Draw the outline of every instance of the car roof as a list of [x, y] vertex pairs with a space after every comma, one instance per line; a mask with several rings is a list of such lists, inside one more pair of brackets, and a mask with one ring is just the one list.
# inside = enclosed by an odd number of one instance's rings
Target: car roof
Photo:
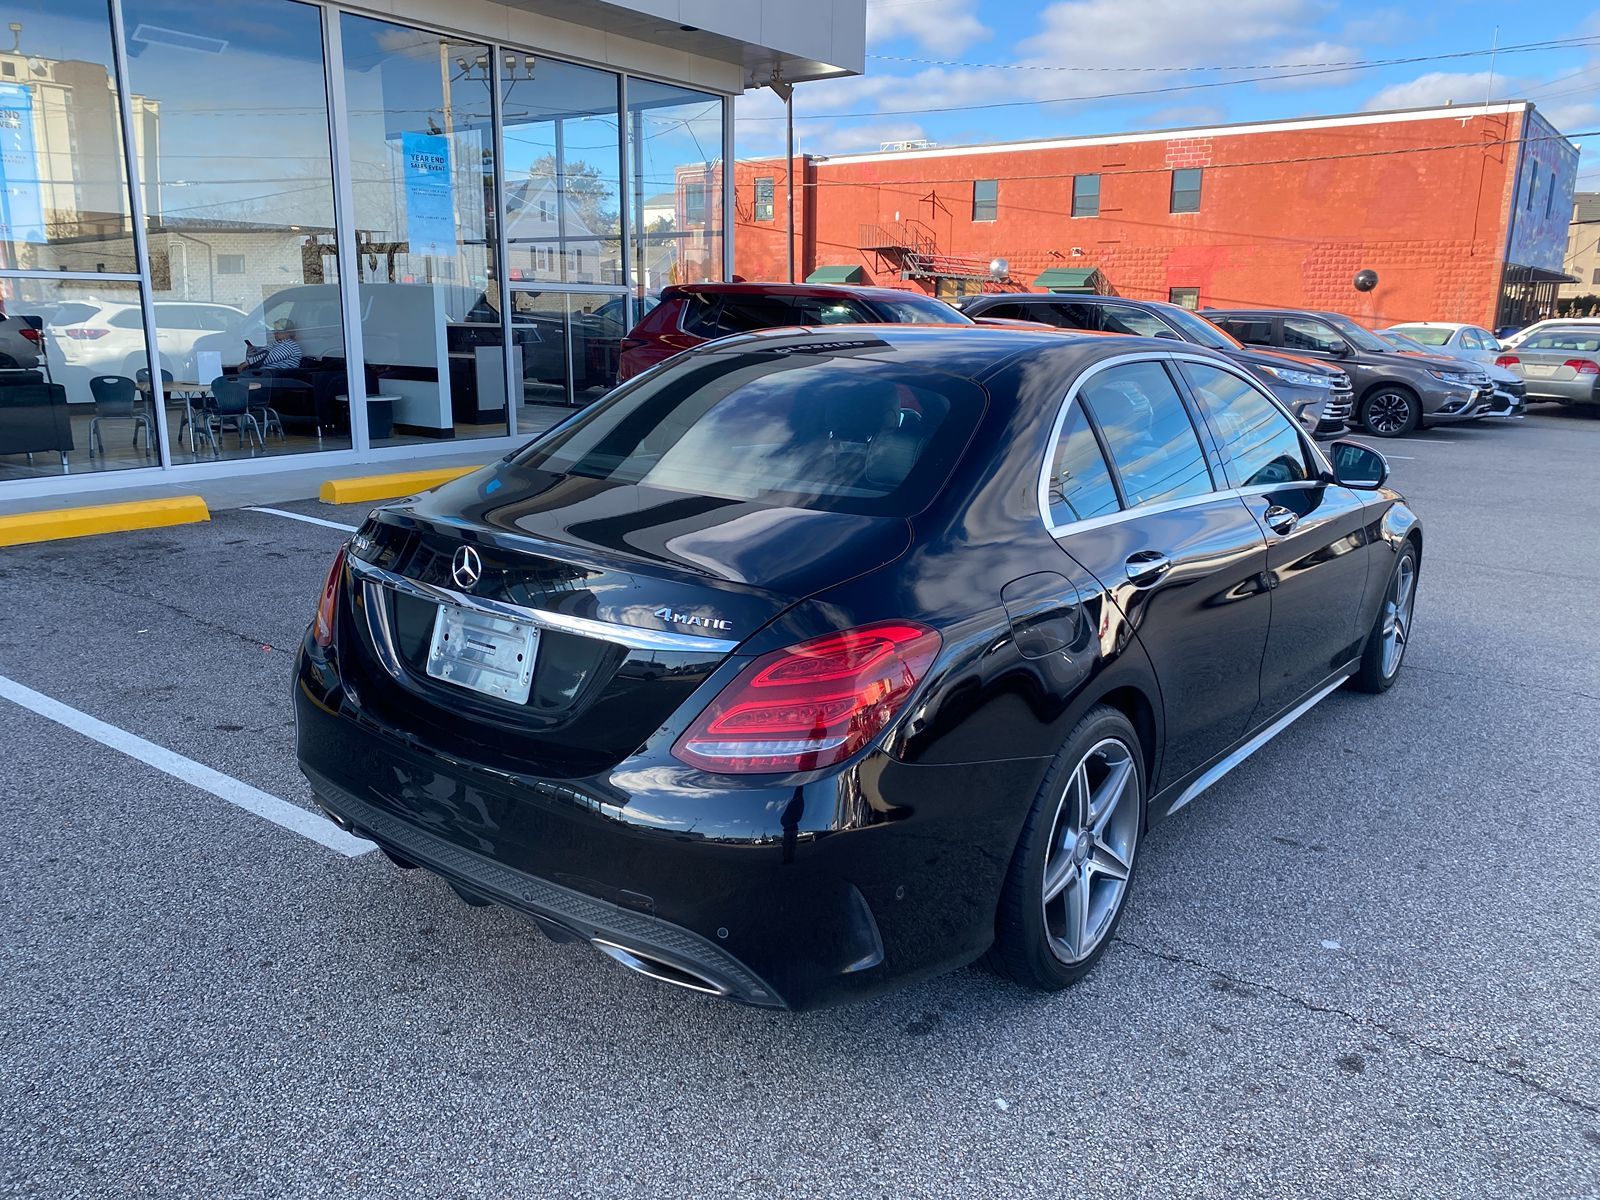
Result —
[[1169, 339], [1025, 325], [991, 325], [874, 324], [782, 327], [738, 334], [705, 343], [684, 356], [738, 350], [744, 352], [767, 350], [791, 354], [811, 347], [821, 351], [850, 352], [853, 358], [873, 359], [891, 353], [897, 363], [915, 359], [919, 368], [938, 370], [980, 381], [993, 375], [1017, 358], [1046, 353], [1065, 370], [1105, 358], [1148, 352], [1205, 357], [1229, 364], [1228, 357], [1201, 346]]
[[1447, 328], [1451, 329], [1474, 328], [1480, 327], [1464, 322], [1430, 321], [1405, 321], [1396, 323], [1388, 328], [1416, 327], [1423, 328]]
[[662, 291], [685, 294], [778, 295], [833, 297], [863, 297], [888, 300], [910, 298], [945, 302], [920, 292], [884, 287], [820, 284], [763, 282], [708, 282], [690, 284], [672, 285]]

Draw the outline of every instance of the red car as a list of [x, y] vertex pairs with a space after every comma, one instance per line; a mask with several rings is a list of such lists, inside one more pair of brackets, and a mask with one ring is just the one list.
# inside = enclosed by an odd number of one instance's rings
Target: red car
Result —
[[622, 340], [618, 382], [627, 380], [671, 356], [715, 338], [772, 327], [884, 323], [972, 325], [974, 321], [939, 299], [895, 289], [804, 284], [760, 283], [706, 283], [666, 287], [661, 294], [661, 302]]

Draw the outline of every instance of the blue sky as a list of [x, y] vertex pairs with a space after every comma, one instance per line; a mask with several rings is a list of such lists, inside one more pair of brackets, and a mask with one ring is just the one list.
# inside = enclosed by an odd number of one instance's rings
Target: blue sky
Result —
[[[1255, 120], [1506, 98], [1530, 99], [1565, 133], [1600, 129], [1600, 5], [1563, 0], [1416, 0], [1404, 6], [1340, 4], [1327, 0], [1070, 0], [1033, 4], [1007, 0], [868, 0], [868, 56], [865, 76], [800, 85], [795, 92], [800, 150], [828, 155], [875, 149], [884, 141], [921, 137], [952, 144]], [[782, 107], [769, 92], [748, 94], [739, 104], [738, 142], [741, 156], [782, 151]], [[1600, 137], [1586, 139], [1580, 187], [1600, 188]], [[1500, 47], [1587, 37], [1588, 45], [1490, 54], [1497, 28]], [[1322, 65], [1397, 59], [1419, 60], [1375, 66]], [[1016, 100], [1024, 103], [995, 108], [972, 107]]]

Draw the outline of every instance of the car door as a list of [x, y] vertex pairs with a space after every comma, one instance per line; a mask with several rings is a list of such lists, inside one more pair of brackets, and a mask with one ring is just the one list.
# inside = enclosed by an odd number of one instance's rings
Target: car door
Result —
[[1250, 512], [1213, 472], [1213, 462], [1164, 356], [1113, 359], [1084, 376], [1070, 394], [1053, 452], [1046, 491], [1052, 532], [1064, 550], [1105, 588], [1135, 630], [1156, 671], [1165, 716], [1166, 744], [1160, 786], [1193, 772], [1243, 736], [1259, 700], [1260, 667], [1269, 631], [1265, 539]]
[[1290, 417], [1245, 375], [1211, 361], [1182, 360], [1180, 371], [1217, 444], [1229, 485], [1239, 490], [1265, 539], [1271, 622], [1260, 676], [1260, 704], [1253, 724], [1263, 724], [1307, 695], [1360, 651], [1359, 613], [1370, 563], [1364, 496], [1329, 482], [1323, 464]]

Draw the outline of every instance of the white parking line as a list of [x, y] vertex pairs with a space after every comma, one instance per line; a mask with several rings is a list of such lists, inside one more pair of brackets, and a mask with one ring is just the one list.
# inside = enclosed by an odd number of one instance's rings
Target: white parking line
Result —
[[348, 532], [355, 532], [359, 527], [309, 515], [297, 513], [272, 507], [246, 506], [246, 511], [258, 512]]
[[346, 833], [327, 819], [57, 701], [0, 674], [0, 697], [213, 795], [263, 819], [298, 834], [346, 857], [357, 857], [376, 848], [373, 843]]

